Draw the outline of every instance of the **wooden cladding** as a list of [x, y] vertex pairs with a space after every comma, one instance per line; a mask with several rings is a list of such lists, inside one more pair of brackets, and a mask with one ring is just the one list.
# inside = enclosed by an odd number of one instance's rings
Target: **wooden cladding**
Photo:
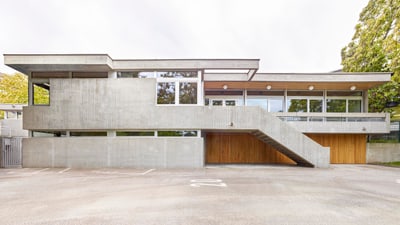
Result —
[[305, 134], [309, 137], [323, 146], [330, 147], [330, 162], [333, 164], [366, 164], [366, 134]]
[[208, 133], [206, 136], [206, 163], [245, 163], [254, 164], [271, 163], [292, 164], [296, 163], [267, 144], [261, 141], [252, 135], [247, 133]]
[[[267, 144], [261, 141], [252, 135], [247, 133], [208, 133], [206, 136], [206, 163], [243, 163], [256, 164], [269, 163], [290, 164], [294, 164], [296, 163]], [[305, 134], [309, 137], [323, 146], [330, 147], [330, 162], [333, 164], [366, 164], [366, 134]]]

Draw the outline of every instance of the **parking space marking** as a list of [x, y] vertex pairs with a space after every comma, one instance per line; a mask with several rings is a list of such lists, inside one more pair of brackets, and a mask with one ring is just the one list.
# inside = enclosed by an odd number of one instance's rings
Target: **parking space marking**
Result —
[[220, 179], [193, 179], [189, 181], [191, 182], [190, 186], [193, 187], [210, 186], [219, 187], [227, 187], [227, 184], [225, 183]]
[[72, 168], [67, 168], [63, 170], [58, 172], [59, 173], [63, 173], [68, 171]]
[[46, 168], [39, 170], [31, 173], [31, 175], [37, 174], [44, 171], [49, 170], [49, 168]]
[[141, 175], [145, 175], [155, 170], [156, 169], [150, 169], [146, 171], [142, 173], [141, 174]]

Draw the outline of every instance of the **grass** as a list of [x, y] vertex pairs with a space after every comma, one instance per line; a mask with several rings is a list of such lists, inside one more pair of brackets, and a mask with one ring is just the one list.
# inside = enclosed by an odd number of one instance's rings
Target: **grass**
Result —
[[386, 166], [396, 167], [400, 167], [400, 161], [393, 161], [395, 162], [381, 163]]

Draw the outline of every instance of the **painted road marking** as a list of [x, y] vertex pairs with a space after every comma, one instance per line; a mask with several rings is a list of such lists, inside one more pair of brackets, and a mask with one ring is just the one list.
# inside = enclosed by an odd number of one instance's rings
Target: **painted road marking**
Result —
[[67, 168], [63, 170], [58, 172], [59, 173], [63, 173], [68, 171], [72, 168]]
[[155, 170], [156, 169], [150, 169], [146, 171], [142, 173], [141, 174], [141, 175], [145, 175]]
[[222, 180], [220, 179], [193, 179], [189, 181], [191, 182], [190, 186], [193, 187], [210, 186], [219, 187], [227, 187], [226, 183], [222, 182]]
[[141, 173], [124, 173], [113, 171], [93, 171], [91, 172], [101, 174], [116, 175], [127, 175], [131, 176], [136, 175], [145, 175], [157, 169], [150, 169], [146, 171]]
[[398, 179], [397, 178], [396, 183], [400, 184], [400, 179]]
[[31, 173], [31, 175], [37, 174], [44, 171], [49, 170], [49, 168], [46, 168], [39, 170]]

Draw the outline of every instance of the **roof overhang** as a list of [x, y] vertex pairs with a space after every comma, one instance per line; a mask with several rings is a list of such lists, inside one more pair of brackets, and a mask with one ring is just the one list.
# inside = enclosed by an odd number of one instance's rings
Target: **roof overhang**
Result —
[[248, 71], [247, 76], [252, 78], [259, 67], [259, 59], [146, 59], [132, 60], [128, 59], [116, 60], [112, 59], [109, 55], [105, 54], [4, 54], [4, 63], [20, 72], [27, 74], [31, 72], [62, 71], [92, 71], [103, 72], [116, 70], [123, 71], [154, 70], [203, 70], [207, 69], [212, 70], [243, 70]]
[[284, 90], [288, 89], [293, 90], [308, 90], [311, 85], [314, 90], [348, 90], [353, 86], [358, 90], [366, 90], [381, 85], [390, 81], [391, 79], [391, 73], [375, 73], [298, 73], [259, 73], [255, 74], [251, 81], [247, 81], [245, 74], [205, 74], [205, 89], [221, 89], [226, 84], [231, 90], [244, 89], [265, 90], [268, 85], [271, 90]]
[[4, 64], [16, 70], [26, 74], [37, 71], [37, 72], [42, 71], [109, 71], [112, 67], [112, 59], [106, 54], [66, 54], [68, 55], [60, 54], [4, 54]]

